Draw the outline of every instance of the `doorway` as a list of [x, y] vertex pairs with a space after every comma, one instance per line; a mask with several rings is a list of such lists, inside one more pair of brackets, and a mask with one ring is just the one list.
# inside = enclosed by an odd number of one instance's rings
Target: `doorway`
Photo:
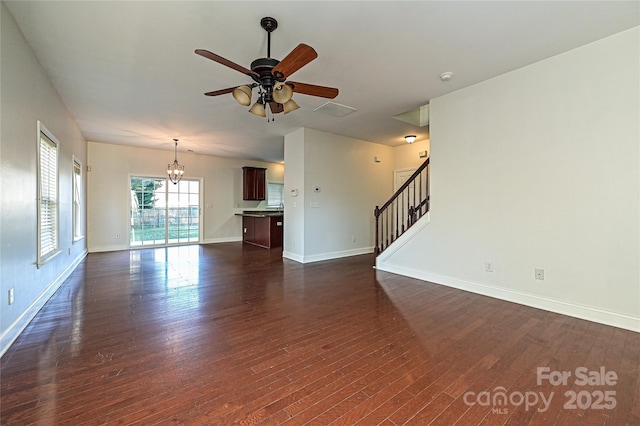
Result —
[[415, 168], [407, 168], [394, 171], [394, 193], [414, 174], [417, 169]]
[[185, 243], [198, 243], [200, 239], [200, 190], [201, 184], [200, 180], [184, 179], [176, 184], [172, 184], [165, 178], [160, 178], [134, 176], [130, 178], [130, 247], [187, 244]]

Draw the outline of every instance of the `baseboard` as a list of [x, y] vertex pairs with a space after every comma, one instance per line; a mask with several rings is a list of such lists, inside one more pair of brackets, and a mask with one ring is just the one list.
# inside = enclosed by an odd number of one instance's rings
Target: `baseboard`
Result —
[[5, 331], [0, 338], [0, 357], [4, 354], [29, 324], [50, 298], [54, 294], [88, 254], [88, 250], [84, 250], [65, 270], [63, 270], [58, 276]]
[[431, 220], [431, 212], [429, 211], [422, 217], [412, 226], [408, 229], [399, 237], [387, 248], [378, 256], [379, 261], [384, 262], [394, 254], [416, 235], [421, 232], [424, 228], [430, 224]]
[[213, 244], [220, 243], [237, 242], [241, 242], [242, 240], [242, 236], [236, 236], [232, 237], [228, 237], [214, 238], [206, 239], [200, 242], [202, 244]]
[[300, 255], [286, 251], [283, 251], [282, 257], [285, 258], [295, 261], [299, 263], [304, 263], [304, 257]]
[[[131, 247], [127, 245], [126, 246], [120, 245], [105, 245], [103, 246], [94, 246], [89, 249], [89, 253], [105, 252], [116, 251], [120, 251], [134, 249], [134, 250], [148, 248], [160, 247], [164, 247], [164, 245], [154, 246], [137, 246]], [[213, 238], [205, 239], [199, 242], [193, 244], [213, 244], [217, 243], [238, 242], [242, 241], [242, 236], [235, 236], [233, 237], [229, 237]]]
[[462, 280], [454, 278], [387, 264], [377, 259], [376, 270], [384, 271], [454, 288], [503, 300], [560, 314], [633, 331], [640, 332], [640, 317], [610, 311], [594, 307], [577, 304], [571, 302], [553, 299], [479, 283]]
[[295, 254], [285, 251], [283, 253], [283, 257], [296, 261], [300, 263], [310, 263], [322, 261], [353, 256], [365, 254], [369, 254], [374, 252], [374, 247], [364, 247], [360, 248], [340, 251], [324, 253], [306, 256]]
[[96, 246], [88, 247], [88, 252], [91, 253], [105, 252], [118, 251], [129, 250], [129, 246], [127, 245], [106, 245], [102, 246]]

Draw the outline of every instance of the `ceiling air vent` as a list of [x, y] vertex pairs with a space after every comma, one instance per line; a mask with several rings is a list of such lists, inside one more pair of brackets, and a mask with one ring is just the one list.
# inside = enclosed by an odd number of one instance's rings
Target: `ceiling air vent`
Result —
[[357, 110], [358, 109], [354, 108], [333, 102], [329, 101], [313, 110], [314, 111], [337, 117], [342, 117], [347, 115]]

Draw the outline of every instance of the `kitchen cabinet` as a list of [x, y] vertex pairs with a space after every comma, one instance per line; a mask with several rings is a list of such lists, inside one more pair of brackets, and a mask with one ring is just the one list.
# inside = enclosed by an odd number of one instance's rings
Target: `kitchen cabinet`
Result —
[[251, 167], [245, 166], [243, 169], [243, 200], [266, 200], [266, 168]]
[[242, 214], [243, 234], [243, 242], [266, 248], [282, 247], [283, 229], [283, 215], [267, 214]]

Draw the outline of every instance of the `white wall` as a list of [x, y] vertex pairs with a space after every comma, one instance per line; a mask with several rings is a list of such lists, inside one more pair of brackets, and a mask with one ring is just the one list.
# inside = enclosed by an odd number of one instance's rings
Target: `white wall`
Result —
[[[304, 258], [304, 236], [305, 217], [304, 213], [305, 201], [305, 180], [304, 168], [305, 164], [304, 149], [304, 141], [305, 129], [302, 128], [285, 136], [284, 151], [284, 158], [286, 169], [284, 190], [285, 212], [285, 218], [283, 234], [283, 256], [300, 261]], [[295, 190], [295, 196], [291, 193]]]
[[[0, 232], [0, 353], [3, 353], [79, 262], [86, 254], [86, 239], [72, 243], [72, 184], [73, 156], [86, 165], [86, 143], [80, 131], [20, 32], [3, 2], [0, 6], [1, 24], [1, 103]], [[36, 268], [37, 250], [37, 196], [36, 151], [39, 141], [37, 130], [38, 119], [59, 140], [59, 247], [62, 252], [40, 268]], [[8, 305], [8, 290], [14, 287], [15, 303]], [[86, 206], [85, 194], [82, 194], [82, 207]]]
[[425, 162], [426, 158], [419, 157], [419, 153], [423, 151], [430, 153], [430, 139], [423, 139], [410, 144], [405, 144], [394, 147], [393, 151], [394, 157], [394, 170], [399, 170], [411, 168], [417, 168]]
[[[166, 164], [173, 162], [174, 152], [93, 142], [88, 142], [88, 165], [92, 168], [88, 175], [88, 250], [92, 252], [129, 249], [130, 218], [130, 176], [166, 177]], [[201, 155], [178, 151], [178, 161], [185, 166], [185, 179], [202, 179], [203, 209], [202, 223], [203, 227], [202, 243], [233, 241], [242, 240], [241, 225], [241, 218], [234, 214], [246, 209], [266, 209], [266, 201], [242, 201], [242, 166], [267, 167], [267, 182], [284, 182], [284, 164]]]
[[[378, 268], [587, 319], [640, 331], [640, 232], [639, 29], [635, 28], [431, 101], [431, 223], [406, 244], [383, 253], [378, 262]], [[545, 281], [534, 279], [534, 268], [544, 268]], [[485, 261], [493, 262], [494, 272], [484, 272]]]
[[[372, 252], [374, 247], [374, 221], [373, 212], [376, 205], [382, 205], [392, 193], [393, 159], [393, 148], [386, 146], [306, 128], [285, 136], [285, 161], [287, 168], [285, 179], [286, 200], [285, 205], [285, 239], [284, 256], [302, 262], [310, 262]], [[290, 191], [298, 187], [298, 197], [291, 197]], [[287, 228], [290, 221], [294, 223], [296, 227]], [[373, 162], [376, 155], [381, 162]], [[304, 230], [302, 235], [298, 232], [301, 226]], [[298, 207], [293, 207], [294, 201]]]

